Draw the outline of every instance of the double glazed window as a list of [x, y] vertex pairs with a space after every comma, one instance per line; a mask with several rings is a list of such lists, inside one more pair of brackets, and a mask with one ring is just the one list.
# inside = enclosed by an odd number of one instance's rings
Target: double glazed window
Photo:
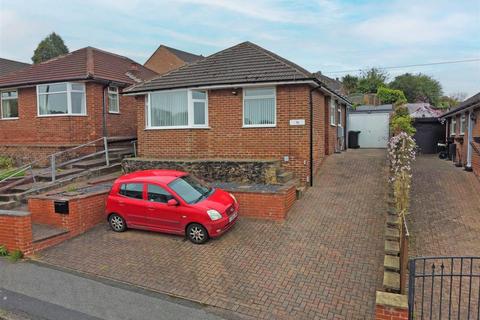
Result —
[[163, 91], [150, 93], [148, 97], [147, 112], [147, 128], [180, 128], [203, 127], [208, 126], [208, 103], [206, 91], [198, 90], [176, 90], [172, 91]]
[[456, 133], [456, 116], [454, 116], [451, 118], [450, 129], [450, 133], [451, 135], [455, 135]]
[[112, 113], [118, 113], [120, 112], [119, 105], [119, 96], [118, 87], [108, 87], [108, 102], [109, 112]]
[[56, 83], [52, 84], [37, 85], [38, 116], [70, 115], [86, 115], [85, 85], [82, 83]]
[[342, 127], [342, 110], [340, 106], [338, 109], [338, 126], [341, 127]]
[[274, 127], [276, 124], [276, 91], [274, 87], [272, 88], [245, 88], [243, 91], [243, 127]]
[[330, 100], [330, 124], [333, 126], [337, 125], [336, 124], [335, 113], [336, 115], [336, 104], [337, 104], [335, 100], [331, 97]]
[[463, 113], [460, 118], [460, 133], [462, 136], [465, 132], [466, 124], [466, 120], [467, 118], [465, 113]]
[[4, 91], [6, 92], [1, 92], [0, 111], [1, 111], [0, 118], [3, 119], [17, 119], [19, 115], [18, 110], [18, 95], [17, 91]]

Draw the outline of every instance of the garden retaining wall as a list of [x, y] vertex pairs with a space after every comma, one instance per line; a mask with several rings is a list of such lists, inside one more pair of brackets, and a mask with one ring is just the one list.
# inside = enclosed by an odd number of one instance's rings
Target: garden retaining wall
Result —
[[16, 250], [20, 250], [27, 254], [32, 252], [32, 237], [31, 216], [29, 212], [6, 210], [0, 210], [0, 245], [4, 245], [9, 251]]

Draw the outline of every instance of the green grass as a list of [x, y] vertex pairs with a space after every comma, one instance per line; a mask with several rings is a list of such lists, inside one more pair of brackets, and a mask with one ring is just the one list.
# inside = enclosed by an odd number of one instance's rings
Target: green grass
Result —
[[[14, 173], [16, 169], [8, 169], [6, 170], [0, 170], [0, 180], [4, 179], [5, 178]], [[21, 172], [19, 172], [12, 176], [13, 177], [23, 177], [25, 175], [25, 171]]]

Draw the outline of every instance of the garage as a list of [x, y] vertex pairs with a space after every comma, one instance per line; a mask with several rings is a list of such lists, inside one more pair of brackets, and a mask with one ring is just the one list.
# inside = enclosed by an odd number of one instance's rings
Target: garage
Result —
[[350, 110], [348, 119], [349, 123], [348, 125], [349, 131], [360, 131], [359, 138], [359, 144], [360, 148], [386, 148], [389, 135], [389, 122], [390, 114], [392, 111], [392, 105], [383, 105], [379, 106], [359, 106], [354, 110]]
[[416, 131], [414, 138], [417, 144], [420, 153], [425, 154], [434, 154], [438, 152], [437, 147], [438, 142], [445, 142], [445, 125], [440, 122], [439, 118], [442, 114], [442, 111], [434, 108], [427, 103], [407, 104], [411, 116], [414, 120], [413, 126], [415, 127]]

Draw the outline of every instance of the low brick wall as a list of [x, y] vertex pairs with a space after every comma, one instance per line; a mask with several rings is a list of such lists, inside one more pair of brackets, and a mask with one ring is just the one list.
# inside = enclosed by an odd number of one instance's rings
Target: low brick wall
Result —
[[403, 295], [377, 291], [376, 295], [376, 299], [375, 320], [408, 320], [408, 307], [407, 296]]
[[141, 170], [154, 169], [168, 169], [188, 172], [207, 181], [216, 181], [246, 183], [271, 184], [277, 183], [277, 170], [280, 166], [279, 161], [273, 160], [235, 160], [223, 159], [201, 160], [175, 159], [177, 160], [134, 158], [127, 158], [122, 161], [123, 170], [127, 173]]
[[52, 196], [34, 196], [28, 199], [28, 204], [32, 217], [32, 222], [42, 224], [52, 225], [69, 231], [69, 238], [85, 232], [101, 222], [105, 220], [104, 212], [108, 190], [104, 190], [94, 193], [66, 198], [63, 200], [68, 200], [69, 204], [69, 214], [60, 214], [55, 212], [54, 202], [60, 198]]
[[376, 308], [376, 320], [408, 320], [408, 309], [390, 307], [388, 306], [383, 306], [377, 305]]
[[27, 254], [32, 252], [32, 239], [31, 216], [29, 212], [25, 212], [5, 210], [0, 210], [0, 245], [5, 245], [8, 250], [20, 250]]
[[220, 184], [219, 187], [226, 191], [231, 192], [236, 198], [239, 204], [240, 208], [239, 212], [240, 216], [259, 218], [273, 220], [282, 220], [286, 218], [288, 212], [296, 200], [296, 186], [294, 185], [282, 186], [271, 191], [259, 190], [259, 188], [254, 188], [251, 190], [242, 190], [242, 187], [227, 186]]

